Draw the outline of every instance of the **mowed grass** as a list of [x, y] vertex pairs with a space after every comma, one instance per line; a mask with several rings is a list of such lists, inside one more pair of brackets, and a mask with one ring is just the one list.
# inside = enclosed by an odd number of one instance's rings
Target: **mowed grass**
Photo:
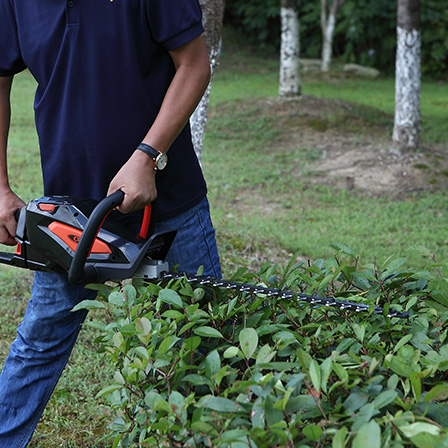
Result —
[[[225, 273], [229, 275], [241, 266], [256, 267], [260, 262], [268, 260], [286, 263], [293, 252], [312, 260], [330, 255], [329, 243], [344, 242], [361, 255], [361, 262], [386, 259], [390, 255], [407, 257], [409, 265], [422, 268], [433, 260], [423, 257], [417, 246], [424, 246], [442, 262], [447, 262], [448, 238], [447, 233], [448, 200], [445, 192], [421, 195], [409, 195], [405, 198], [379, 197], [309, 184], [306, 179], [308, 163], [316, 159], [315, 149], [297, 144], [295, 150], [284, 146], [285, 124], [269, 114], [269, 109], [261, 110], [258, 103], [251, 100], [256, 97], [275, 98], [278, 90], [277, 60], [273, 58], [261, 58], [241, 53], [230, 55], [224, 50], [223, 60], [215, 75], [203, 159], [204, 171], [208, 182], [213, 215]], [[99, 442], [110, 419], [102, 402], [95, 399], [96, 393], [110, 380], [111, 370], [103, 356], [96, 353], [94, 341], [97, 332], [87, 327], [82, 333], [73, 355], [31, 443], [32, 447], [46, 448], [63, 447], [80, 448], [109, 446], [104, 442]], [[26, 201], [43, 195], [37, 139], [34, 129], [32, 104], [34, 83], [29, 73], [23, 73], [15, 79], [13, 119], [10, 138], [9, 160], [11, 184], [16, 192]], [[394, 84], [392, 79], [368, 80], [342, 77], [304, 74], [302, 78], [303, 94], [338, 99], [369, 107], [364, 109], [366, 126], [384, 127], [384, 132], [390, 132], [391, 126], [384, 122], [393, 115]], [[32, 273], [0, 265], [0, 367], [3, 362], [29, 299]], [[445, 124], [448, 90], [446, 84], [424, 83], [422, 91], [423, 144], [436, 142], [448, 149]]]
[[[288, 123], [299, 118], [293, 116], [280, 120], [266, 108], [260, 109], [260, 101], [253, 101], [254, 97], [273, 98], [278, 94], [277, 60], [223, 52], [223, 60], [215, 76], [211, 99], [210, 119], [208, 123], [203, 158], [209, 186], [215, 224], [222, 237], [221, 253], [230, 257], [232, 267], [239, 264], [251, 265], [251, 259], [264, 261], [263, 252], [285, 256], [297, 253], [312, 260], [331, 255], [330, 243], [343, 242], [351, 246], [361, 257], [361, 262], [370, 262], [375, 258], [383, 260], [390, 256], [406, 257], [411, 266], [422, 268], [433, 261], [422, 256], [423, 247], [433, 254], [438, 261], [446, 261], [448, 253], [448, 196], [444, 190], [430, 194], [409, 194], [404, 197], [392, 194], [384, 197], [314, 185], [307, 182], [307, 163], [319, 157], [310, 147], [302, 146], [299, 138], [294, 149], [283, 144], [288, 135]], [[350, 77], [334, 72], [327, 75], [316, 73], [302, 74], [302, 93], [314, 97], [347, 101], [363, 119], [363, 133], [391, 135], [394, 109], [394, 80], [381, 78], [373, 80]], [[448, 84], [433, 82], [423, 82], [421, 100], [423, 129], [422, 134], [422, 145], [436, 145], [448, 152], [448, 139], [446, 122], [448, 102]], [[331, 117], [342, 129], [350, 127], [341, 110], [340, 117]]]

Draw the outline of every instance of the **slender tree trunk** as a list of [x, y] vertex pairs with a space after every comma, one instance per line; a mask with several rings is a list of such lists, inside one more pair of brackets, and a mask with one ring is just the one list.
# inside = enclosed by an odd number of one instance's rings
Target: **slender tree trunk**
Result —
[[327, 0], [321, 0], [321, 17], [322, 39], [322, 53], [321, 70], [325, 72], [329, 70], [331, 64], [332, 58], [333, 41], [336, 23], [337, 13], [340, 7], [344, 4], [345, 0], [333, 0], [333, 1], [329, 9]]
[[190, 119], [193, 143], [197, 157], [201, 162], [202, 156], [202, 151], [205, 132], [205, 127], [207, 120], [208, 106], [214, 70], [218, 64], [218, 59], [220, 51], [222, 23], [224, 14], [225, 0], [199, 0], [203, 13], [203, 23], [205, 31], [204, 36], [205, 45], [206, 45], [210, 61], [211, 69], [211, 79], [207, 89], [201, 101]]
[[421, 43], [420, 20], [420, 0], [398, 0], [397, 52], [396, 57], [395, 113], [393, 140], [401, 149], [408, 150], [418, 149], [420, 136], [420, 102], [421, 80]]
[[299, 96], [301, 92], [300, 71], [300, 45], [298, 8], [296, 0], [281, 0], [281, 45], [280, 68], [280, 75], [279, 92], [280, 96]]

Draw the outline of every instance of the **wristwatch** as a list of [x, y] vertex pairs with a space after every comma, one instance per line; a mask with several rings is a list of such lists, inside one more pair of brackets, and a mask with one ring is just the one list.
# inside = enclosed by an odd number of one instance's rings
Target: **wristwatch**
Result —
[[137, 147], [137, 149], [143, 152], [149, 156], [154, 160], [154, 170], [159, 171], [165, 169], [168, 159], [167, 154], [163, 153], [148, 145], [144, 143], [140, 143]]

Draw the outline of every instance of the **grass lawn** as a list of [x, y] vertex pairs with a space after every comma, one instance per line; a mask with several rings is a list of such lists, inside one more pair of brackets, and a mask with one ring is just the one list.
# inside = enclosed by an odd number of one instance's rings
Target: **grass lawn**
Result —
[[[277, 63], [274, 59], [224, 53], [222, 64], [215, 75], [203, 159], [203, 164], [209, 187], [214, 219], [225, 273], [229, 275], [240, 266], [255, 268], [263, 261], [288, 262], [293, 253], [312, 260], [330, 255], [329, 243], [340, 242], [350, 245], [364, 263], [394, 255], [408, 258], [409, 265], [422, 269], [433, 260], [422, 256], [422, 247], [426, 247], [441, 263], [448, 260], [448, 237], [446, 233], [448, 212], [448, 197], [445, 191], [399, 196], [376, 196], [357, 191], [337, 190], [329, 186], [307, 183], [307, 165], [317, 159], [313, 148], [287, 142], [288, 120], [280, 122], [266, 110], [260, 110], [259, 102], [250, 102], [255, 98], [274, 98], [277, 94]], [[82, 333], [79, 343], [30, 446], [43, 448], [66, 447], [93, 447], [102, 434], [108, 418], [100, 404], [94, 397], [110, 374], [103, 357], [95, 353], [95, 331], [88, 329]], [[29, 74], [23, 73], [15, 79], [9, 161], [11, 183], [16, 192], [25, 200], [41, 196], [42, 180], [31, 106], [34, 84]], [[392, 79], [369, 80], [307, 74], [303, 76], [303, 94], [322, 98], [339, 99], [371, 107], [364, 118], [366, 131], [390, 133], [391, 125], [384, 122], [393, 116], [394, 88]], [[23, 314], [30, 289], [31, 273], [0, 266], [0, 367], [3, 362], [17, 325]], [[436, 144], [448, 151], [446, 126], [448, 88], [446, 84], [424, 83], [422, 90], [423, 145]]]

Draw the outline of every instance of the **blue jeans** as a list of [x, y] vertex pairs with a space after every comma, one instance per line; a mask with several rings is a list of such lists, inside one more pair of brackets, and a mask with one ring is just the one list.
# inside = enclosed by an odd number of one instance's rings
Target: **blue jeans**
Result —
[[[95, 292], [86, 289], [72, 286], [68, 283], [66, 275], [52, 273], [36, 272], [32, 293], [24, 319], [17, 329], [17, 337], [13, 343], [0, 376], [0, 448], [21, 448], [27, 445], [68, 360], [87, 312], [81, 311], [73, 313], [71, 309], [82, 300], [94, 298]], [[179, 216], [159, 223], [156, 232], [178, 229], [178, 234], [166, 260], [179, 266], [181, 271], [195, 274], [200, 265], [204, 265], [204, 274], [221, 277], [220, 264], [207, 201], [205, 198], [201, 203]]]

